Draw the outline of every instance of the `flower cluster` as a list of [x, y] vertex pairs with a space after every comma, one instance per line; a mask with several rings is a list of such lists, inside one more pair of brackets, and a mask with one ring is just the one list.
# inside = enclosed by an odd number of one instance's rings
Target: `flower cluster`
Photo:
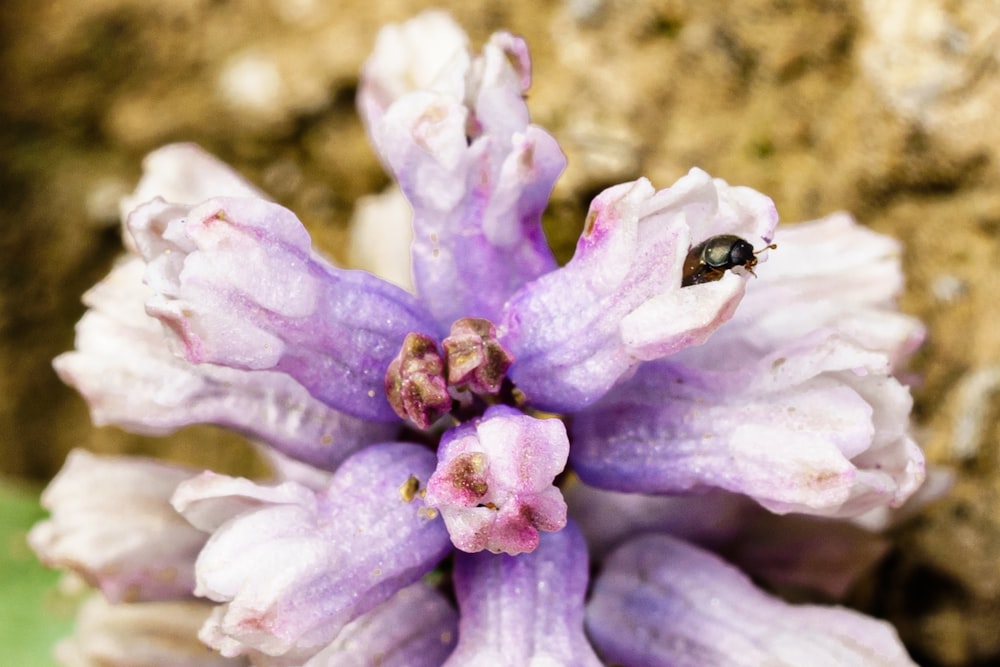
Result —
[[369, 272], [339, 268], [316, 252], [299, 219], [192, 144], [166, 146], [147, 157], [143, 179], [123, 205], [128, 253], [84, 299], [90, 309], [78, 325], [76, 348], [54, 361], [60, 376], [85, 396], [95, 422], [146, 434], [165, 434], [192, 423], [220, 424], [253, 438], [274, 469], [273, 481], [259, 482], [130, 458], [73, 453], [42, 499], [53, 515], [31, 532], [30, 543], [45, 562], [76, 571], [104, 594], [83, 607], [75, 636], [59, 647], [65, 663], [77, 665], [510, 665], [912, 665], [890, 626], [844, 608], [789, 604], [758, 588], [741, 569], [774, 586], [796, 585], [835, 600], [885, 546], [860, 525], [905, 502], [924, 480], [924, 459], [907, 432], [911, 397], [893, 373], [923, 338], [920, 324], [894, 310], [901, 282], [897, 245], [840, 215], [781, 229], [769, 198], [694, 170], [664, 190], [643, 179], [609, 188], [594, 199], [573, 259], [558, 267], [539, 221], [565, 160], [554, 137], [530, 122], [523, 95], [532, 81], [527, 46], [513, 34], [496, 33], [474, 57], [461, 30], [444, 14], [432, 12], [383, 30], [362, 75], [358, 103], [371, 140], [410, 208], [377, 201], [387, 247], [411, 234], [411, 284], [400, 287]]

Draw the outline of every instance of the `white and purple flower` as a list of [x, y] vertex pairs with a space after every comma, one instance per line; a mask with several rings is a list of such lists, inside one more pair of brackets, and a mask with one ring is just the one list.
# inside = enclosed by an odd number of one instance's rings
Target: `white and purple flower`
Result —
[[[644, 179], [611, 187], [594, 199], [573, 259], [560, 268], [546, 244], [539, 219], [566, 160], [553, 137], [530, 122], [523, 96], [531, 81], [528, 47], [515, 35], [497, 33], [474, 58], [463, 33], [445, 14], [429, 13], [382, 33], [362, 78], [358, 102], [376, 150], [412, 207], [412, 274], [412, 291], [363, 271], [339, 268], [318, 254], [300, 220], [193, 145], [170, 145], [148, 156], [143, 181], [126, 203], [129, 254], [84, 298], [90, 309], [78, 325], [76, 350], [56, 359], [56, 371], [87, 398], [95, 422], [160, 435], [192, 423], [220, 423], [256, 440], [273, 463], [278, 482], [263, 483], [136, 460], [74, 455], [43, 497], [53, 517], [35, 528], [30, 542], [46, 562], [78, 571], [124, 611], [94, 601], [71, 644], [91, 652], [85, 628], [124, 639], [92, 662], [137, 665], [191, 664], [468, 666], [912, 664], [890, 626], [846, 609], [790, 605], [761, 590], [710, 550], [728, 554], [766, 582], [772, 574], [831, 595], [848, 586], [838, 572], [853, 571], [850, 543], [870, 562], [882, 552], [875, 536], [836, 519], [859, 519], [906, 502], [925, 477], [923, 456], [908, 434], [909, 392], [892, 374], [923, 337], [920, 324], [894, 310], [901, 283], [897, 245], [840, 215], [782, 230], [769, 198], [694, 170], [661, 191]], [[755, 247], [759, 266], [734, 262], [701, 281], [685, 280], [691, 248], [721, 235], [733, 235]], [[170, 627], [201, 628], [169, 649], [124, 638], [147, 632], [155, 604]], [[785, 554], [782, 568], [768, 567], [768, 530], [783, 549], [791, 542], [778, 525], [789, 512], [810, 553]]]

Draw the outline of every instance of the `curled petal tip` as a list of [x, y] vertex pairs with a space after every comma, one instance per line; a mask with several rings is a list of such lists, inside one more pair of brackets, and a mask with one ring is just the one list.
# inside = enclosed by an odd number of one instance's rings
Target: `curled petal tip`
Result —
[[593, 403], [640, 362], [660, 358], [702, 343], [732, 315], [743, 296], [746, 275], [724, 270], [714, 280], [683, 288], [684, 263], [691, 246], [719, 233], [751, 238], [769, 238], [777, 221], [767, 197], [746, 188], [733, 187], [696, 169], [669, 188], [657, 192], [646, 179], [611, 187], [594, 199], [573, 260], [526, 286], [508, 301], [500, 328], [502, 342], [515, 358], [509, 375], [534, 407], [559, 412], [573, 412]]

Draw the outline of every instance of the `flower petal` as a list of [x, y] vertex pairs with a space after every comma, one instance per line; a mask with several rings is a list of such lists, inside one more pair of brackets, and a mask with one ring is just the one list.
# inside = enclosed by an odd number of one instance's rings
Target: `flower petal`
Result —
[[839, 601], [886, 555], [889, 544], [885, 538], [848, 522], [805, 515], [774, 515], [744, 496], [715, 490], [703, 494], [682, 496], [656, 496], [601, 490], [577, 481], [564, 490], [570, 516], [580, 527], [586, 538], [592, 556], [600, 560], [615, 547], [641, 534], [653, 532], [664, 533], [723, 555], [756, 580], [784, 589], [791, 587]]
[[190, 526], [169, 505], [170, 496], [181, 482], [195, 475], [193, 471], [144, 459], [120, 457], [99, 457], [79, 449], [70, 453], [63, 468], [42, 495], [42, 505], [51, 512], [51, 518], [36, 525], [29, 534], [29, 544], [46, 565], [71, 569], [98, 588], [112, 602], [187, 598], [194, 592], [194, 560], [206, 540], [204, 535]]
[[316, 502], [316, 491], [300, 483], [291, 481], [273, 485], [260, 485], [248, 479], [230, 477], [209, 471], [205, 471], [180, 485], [171, 498], [171, 505], [193, 526], [199, 530], [208, 533], [215, 532], [232, 519], [244, 513], [273, 506], [299, 506], [311, 508]]
[[473, 554], [457, 553], [455, 561], [454, 583], [460, 609], [459, 643], [455, 651], [444, 665], [448, 667], [522, 667], [526, 665], [572, 665], [576, 667], [600, 667], [601, 663], [583, 634], [583, 603], [588, 577], [586, 545], [578, 529], [569, 523], [563, 531], [543, 535], [537, 550], [518, 556], [496, 555], [485, 552]]
[[315, 467], [287, 456], [271, 447], [256, 442], [256, 450], [271, 472], [270, 479], [277, 484], [288, 481], [295, 482], [310, 489], [316, 491], [326, 487], [332, 475], [331, 471]]
[[643, 493], [678, 493], [708, 486], [746, 494], [773, 512], [805, 512], [827, 516], [857, 516], [879, 505], [899, 506], [922, 483], [924, 458], [908, 435], [909, 391], [888, 375], [888, 362], [884, 354], [866, 351], [839, 336], [820, 333], [731, 373], [696, 370], [668, 360], [648, 363], [594, 407], [576, 415], [572, 425], [573, 444], [570, 460], [583, 481], [602, 488]]
[[639, 361], [655, 359], [702, 342], [731, 315], [743, 294], [746, 274], [729, 271], [718, 281], [681, 288], [683, 265], [691, 244], [702, 242], [706, 235], [736, 234], [756, 244], [767, 244], [777, 219], [772, 204], [766, 197], [746, 188], [731, 187], [695, 168], [670, 188], [656, 193], [646, 179], [609, 188], [595, 199], [575, 255], [567, 265], [533, 282], [509, 301], [500, 330], [501, 341], [516, 359], [509, 375], [534, 406], [557, 412], [574, 411], [594, 402]]
[[933, 463], [925, 469], [925, 480], [915, 492], [899, 508], [885, 507], [877, 507], [863, 514], [853, 518], [852, 522], [860, 527], [873, 532], [884, 532], [901, 525], [922, 512], [926, 506], [943, 498], [950, 493], [956, 482], [958, 471], [952, 468]]
[[93, 421], [98, 425], [114, 424], [128, 431], [150, 435], [165, 435], [190, 424], [207, 423], [227, 426], [266, 443], [292, 457], [331, 470], [360, 447], [393, 437], [399, 426], [363, 420], [329, 408], [288, 375], [273, 371], [246, 371], [210, 364], [193, 364], [172, 354], [162, 325], [144, 312], [144, 302], [152, 293], [142, 282], [144, 263], [135, 256], [117, 263], [109, 275], [83, 296], [90, 309], [77, 325], [76, 350], [57, 357], [53, 365], [62, 379], [82, 393], [90, 408]]
[[780, 590], [794, 589], [820, 593], [830, 600], [843, 600], [851, 590], [890, 551], [889, 539], [859, 527], [850, 522], [803, 515], [778, 516], [759, 511], [752, 521], [748, 522], [742, 535], [724, 551], [727, 557], [749, 575]]
[[586, 538], [591, 555], [599, 559], [627, 539], [646, 532], [663, 532], [712, 549], [730, 544], [742, 534], [749, 519], [762, 512], [761, 507], [744, 496], [713, 490], [702, 494], [682, 496], [658, 496], [610, 491], [593, 487], [577, 480], [563, 487], [569, 515], [580, 528]]
[[[267, 197], [230, 167], [193, 143], [178, 143], [163, 146], [148, 154], [143, 160], [143, 175], [133, 192], [120, 200], [119, 206], [123, 228], [129, 214], [140, 205], [157, 198], [173, 204], [194, 205], [214, 197]], [[136, 252], [132, 235], [126, 232], [123, 236], [124, 245], [131, 251]]]
[[132, 194], [120, 201], [123, 221], [137, 206], [159, 197], [169, 203], [193, 205], [215, 197], [264, 197], [263, 193], [223, 162], [194, 143], [176, 143], [163, 146], [151, 152], [143, 160], [143, 175]]
[[378, 33], [372, 54], [364, 64], [357, 96], [358, 109], [372, 139], [377, 143], [374, 132], [386, 110], [398, 99], [407, 93], [447, 84], [436, 81], [447, 69], [448, 62], [456, 58], [467, 58], [468, 38], [464, 31], [447, 12], [440, 10], [428, 10], [403, 23], [384, 25]]
[[[419, 582], [400, 591], [387, 601], [346, 625], [333, 642], [303, 665], [303, 667], [361, 667], [365, 665], [376, 665], [380, 667], [440, 667], [455, 647], [458, 631], [458, 615], [443, 595]], [[262, 662], [259, 667], [267, 667], [268, 662]]]
[[412, 274], [410, 249], [412, 241], [412, 209], [397, 186], [393, 185], [380, 194], [362, 197], [357, 200], [351, 221], [349, 233], [350, 241], [349, 255], [354, 267], [369, 271], [377, 276], [410, 292], [415, 292]]
[[540, 128], [530, 125], [524, 93], [530, 83], [530, 63], [524, 41], [500, 32], [485, 45], [482, 57], [472, 60], [468, 55], [452, 58], [433, 86], [398, 97], [371, 128], [372, 139], [414, 210], [413, 272], [417, 289], [439, 323], [445, 327], [461, 317], [480, 317], [497, 321], [505, 301], [519, 288], [556, 266], [543, 234], [540, 219], [555, 181], [565, 166], [565, 158], [553, 137]]
[[465, 424], [445, 435], [438, 450], [438, 466], [428, 483], [425, 503], [441, 512], [455, 546], [463, 551], [476, 552], [484, 549], [513, 555], [534, 550], [538, 544], [540, 531], [559, 531], [566, 525], [566, 505], [559, 490], [552, 481], [565, 467], [569, 446], [564, 425], [557, 419], [537, 419], [505, 406], [499, 405], [488, 409], [482, 418]]
[[101, 597], [94, 595], [84, 603], [77, 615], [74, 634], [57, 645], [55, 653], [59, 663], [68, 667], [218, 667], [247, 667], [246, 659], [224, 657], [205, 646], [197, 637], [198, 629], [211, 612], [211, 605], [193, 601], [151, 602], [128, 604], [110, 604]]
[[715, 556], [665, 535], [647, 535], [628, 542], [609, 558], [596, 581], [586, 616], [588, 633], [607, 661], [638, 667], [668, 666], [673, 667], [752, 666], [756, 665], [838, 667], [853, 665], [860, 667], [913, 665], [891, 625], [843, 608], [790, 605], [757, 589], [747, 577]]
[[213, 363], [244, 370], [273, 370], [288, 373], [325, 404], [365, 420], [398, 421], [384, 394], [384, 373], [408, 332], [436, 333], [436, 329], [412, 295], [365, 272], [336, 269], [312, 251], [308, 234], [292, 212], [262, 199], [214, 199], [183, 214], [176, 210], [163, 211], [164, 203], [155, 201], [134, 211], [128, 223], [147, 265], [146, 280], [156, 294], [146, 302], [147, 312], [164, 322], [182, 340], [184, 357], [193, 363]]
[[777, 249], [769, 253], [768, 262], [757, 269], [757, 279], [748, 284], [747, 293], [733, 318], [717, 330], [708, 346], [684, 350], [679, 358], [689, 365], [725, 370], [747, 358], [759, 358], [815, 330], [829, 328], [848, 336], [867, 349], [886, 353], [896, 368], [924, 339], [924, 327], [917, 319], [898, 312], [896, 302], [904, 286], [899, 242], [858, 225], [847, 213], [837, 213], [821, 219], [777, 228], [774, 238]]
[[329, 644], [346, 624], [381, 603], [428, 572], [450, 549], [446, 528], [411, 490], [428, 479], [434, 467], [434, 454], [417, 444], [379, 444], [360, 451], [339, 467], [327, 488], [318, 494], [289, 482], [270, 488], [218, 476], [197, 479], [179, 489], [174, 499], [178, 509], [201, 525], [211, 528], [229, 512], [235, 514], [217, 529], [197, 560], [197, 594], [224, 603], [202, 630], [202, 639], [228, 656], [257, 652], [303, 661]]

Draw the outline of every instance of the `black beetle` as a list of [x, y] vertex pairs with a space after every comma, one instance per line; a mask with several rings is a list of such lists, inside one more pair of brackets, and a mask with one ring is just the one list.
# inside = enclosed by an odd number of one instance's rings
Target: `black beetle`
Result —
[[[749, 242], [737, 236], [726, 234], [711, 237], [691, 248], [686, 257], [683, 270], [682, 287], [716, 281], [722, 278], [726, 270], [741, 266], [755, 276], [753, 269], [757, 263], [757, 254]], [[776, 248], [773, 243], [763, 249]]]

